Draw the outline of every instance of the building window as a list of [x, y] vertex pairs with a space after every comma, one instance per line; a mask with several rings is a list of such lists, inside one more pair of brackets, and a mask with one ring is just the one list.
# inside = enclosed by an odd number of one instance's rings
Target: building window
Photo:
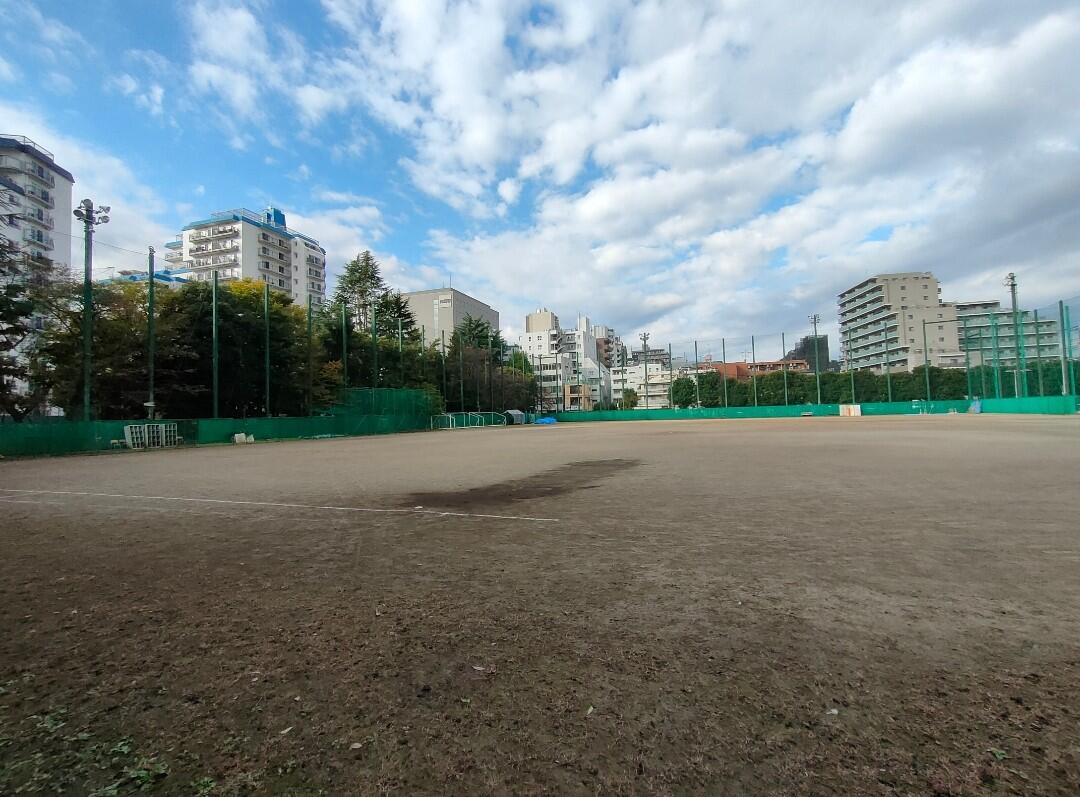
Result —
[[280, 279], [278, 279], [278, 283], [279, 287], [285, 287], [285, 283], [284, 280]]
[[910, 320], [914, 319], [913, 318], [913, 314], [908, 314], [907, 317]]

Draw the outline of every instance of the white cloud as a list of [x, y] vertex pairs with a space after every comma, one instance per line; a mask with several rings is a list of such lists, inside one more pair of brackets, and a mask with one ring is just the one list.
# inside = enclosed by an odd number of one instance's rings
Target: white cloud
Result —
[[[95, 268], [135, 268], [144, 264], [146, 247], [159, 244], [173, 236], [175, 231], [161, 220], [170, 209], [157, 193], [144, 182], [123, 159], [94, 145], [61, 133], [46, 119], [34, 109], [0, 100], [0, 115], [10, 127], [38, 142], [44, 142], [55, 155], [56, 162], [75, 176], [74, 203], [87, 196], [98, 204], [111, 206], [110, 223], [99, 229], [96, 239], [100, 245], [95, 260]], [[70, 242], [57, 241], [58, 249], [70, 243], [70, 263], [82, 263], [82, 240], [75, 236]]]
[[71, 94], [75, 89], [75, 82], [66, 74], [59, 71], [51, 71], [46, 75], [45, 82], [47, 88], [57, 94], [66, 95]]
[[13, 65], [2, 57], [0, 57], [0, 82], [11, 82], [15, 81], [19, 74]]
[[[213, 100], [210, 113], [235, 149], [266, 139], [286, 153], [294, 143], [328, 152], [336, 161], [390, 159], [416, 190], [444, 202], [467, 218], [454, 230], [429, 233], [431, 262], [410, 272], [393, 259], [404, 279], [430, 278], [447, 269], [513, 319], [540, 302], [571, 316], [579, 309], [630, 334], [647, 324], [657, 336], [703, 337], [797, 324], [812, 310], [831, 318], [836, 292], [871, 272], [931, 268], [943, 278], [948, 297], [996, 284], [999, 272], [1018, 271], [1029, 302], [1080, 291], [1080, 272], [1067, 266], [1080, 254], [1080, 83], [1067, 77], [1080, 72], [1080, 14], [1069, 0], [982, 3], [812, 4], [553, 0], [538, 10], [518, 0], [396, 3], [389, 0], [321, 0], [330, 29], [305, 43], [257, 1], [195, 0], [189, 11], [189, 90]], [[370, 200], [328, 183], [311, 192], [317, 210], [296, 217], [320, 229], [342, 260], [382, 240], [385, 223]], [[172, 93], [167, 63], [148, 56], [129, 95], [143, 95], [155, 84]], [[283, 97], [296, 124], [287, 133], [277, 124]]]
[[204, 195], [206, 190], [204, 185], [200, 184], [195, 187], [194, 192], [195, 195], [200, 197]]

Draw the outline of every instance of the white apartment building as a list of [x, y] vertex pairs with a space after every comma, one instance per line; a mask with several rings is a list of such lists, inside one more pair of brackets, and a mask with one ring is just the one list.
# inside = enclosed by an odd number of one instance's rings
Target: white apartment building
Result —
[[[71, 263], [72, 239], [72, 194], [74, 179], [71, 173], [56, 164], [52, 153], [25, 136], [10, 134], [0, 134], [0, 176], [6, 179], [6, 199], [17, 196], [20, 209], [14, 217], [6, 211], [0, 211], [7, 217], [3, 234], [17, 242], [25, 253], [36, 258], [47, 258], [63, 268]], [[12, 185], [17, 186], [21, 192], [13, 190]]]
[[26, 200], [23, 188], [8, 177], [0, 173], [0, 236], [16, 245], [21, 247], [23, 206]]
[[490, 306], [471, 296], [452, 288], [439, 288], [412, 292], [403, 294], [416, 321], [417, 327], [421, 329], [426, 342], [449, 346], [454, 330], [467, 316], [489, 322], [493, 332], [499, 330], [499, 313]]
[[[615, 400], [620, 402], [624, 389], [634, 390], [638, 397], [637, 409], [657, 409], [670, 407], [669, 395], [672, 376], [670, 369], [663, 362], [650, 360], [648, 363], [640, 362], [615, 367], [611, 369], [612, 392]], [[676, 373], [675, 379], [681, 374]]]
[[186, 225], [177, 238], [164, 244], [166, 266], [172, 274], [198, 282], [212, 280], [216, 270], [219, 281], [250, 279], [267, 283], [271, 289], [288, 294], [296, 304], [305, 306], [310, 299], [312, 305], [320, 305], [325, 299], [326, 259], [325, 251], [315, 239], [287, 227], [284, 212], [269, 206], [263, 215], [243, 208], [213, 213], [208, 218]]
[[564, 351], [564, 334], [556, 314], [545, 308], [541, 308], [526, 316], [525, 332], [518, 337], [518, 344], [532, 366], [538, 380], [541, 411], [554, 411], [562, 408], [564, 400], [564, 386], [570, 383], [572, 372], [570, 355]]
[[[611, 369], [605, 360], [605, 350], [617, 339], [609, 328], [592, 325], [587, 316], [578, 316], [576, 328], [565, 330], [561, 327], [557, 315], [544, 307], [526, 316], [526, 332], [518, 337], [519, 345], [539, 375], [543, 409], [554, 409], [556, 402], [561, 410], [591, 410], [596, 404], [612, 402]], [[601, 343], [596, 336], [597, 330], [605, 333], [605, 343]]]
[[955, 365], [956, 357], [960, 355], [956, 305], [941, 302], [939, 282], [930, 272], [907, 272], [875, 275], [843, 292], [838, 297], [840, 330], [841, 358], [845, 369], [870, 370], [881, 374], [887, 369], [909, 371], [927, 361], [934, 366], [947, 367]]
[[[995, 351], [997, 356], [996, 363], [999, 367], [1014, 368], [1021, 353], [1029, 366], [1040, 359], [1052, 361], [1059, 356], [1061, 340], [1059, 319], [1053, 316], [1036, 318], [1034, 311], [1019, 310], [1016, 320], [1011, 309], [1002, 308], [999, 301], [977, 301], [973, 302], [959, 302], [955, 304], [958, 321], [960, 346], [972, 366], [995, 364]], [[1016, 324], [1019, 320], [1021, 346], [1017, 345]], [[958, 365], [964, 366], [963, 354]]]

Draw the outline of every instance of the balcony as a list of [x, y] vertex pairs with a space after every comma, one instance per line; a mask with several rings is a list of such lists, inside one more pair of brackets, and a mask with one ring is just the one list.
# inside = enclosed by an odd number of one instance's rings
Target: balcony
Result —
[[238, 263], [239, 259], [237, 255], [218, 255], [218, 256], [198, 258], [194, 260], [195, 266], [199, 268], [203, 267]]
[[213, 227], [209, 230], [208, 237], [214, 238], [234, 236], [239, 234], [239, 228], [235, 226], [221, 226], [219, 227]]
[[287, 251], [291, 248], [288, 242], [282, 243], [277, 237], [266, 233], [262, 233], [259, 240], [260, 244], [266, 244]]
[[182, 261], [183, 257], [183, 253], [179, 251], [166, 251], [164, 258], [167, 262], [177, 262]]
[[28, 221], [50, 230], [54, 229], [54, 218], [52, 214], [45, 213], [41, 212], [40, 215], [36, 213], [27, 214], [23, 218]]
[[23, 240], [37, 245], [45, 249], [50, 250], [54, 249], [54, 241], [53, 237], [40, 232], [41, 231], [27, 228], [23, 232]]
[[27, 186], [25, 190], [25, 195], [30, 198], [50, 209], [55, 208], [55, 203], [47, 191], [33, 186]]

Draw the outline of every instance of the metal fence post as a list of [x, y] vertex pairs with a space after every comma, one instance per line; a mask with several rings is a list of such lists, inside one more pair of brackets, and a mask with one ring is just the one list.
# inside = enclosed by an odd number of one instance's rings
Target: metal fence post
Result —
[[962, 326], [963, 342], [965, 358], [965, 370], [967, 390], [967, 397], [970, 401], [973, 396], [971, 371], [970, 370], [970, 355], [967, 328], [967, 317], [962, 317], [961, 322]]
[[218, 270], [213, 270], [212, 275], [212, 405], [212, 418], [219, 418], [219, 341], [218, 318]]
[[1039, 314], [1037, 308], [1033, 312], [1035, 331], [1035, 354], [1037, 374], [1037, 381], [1039, 394], [1040, 398], [1044, 396], [1044, 387], [1041, 348], [1041, 339], [1039, 318]]
[[267, 417], [271, 417], [271, 398], [270, 341], [270, 316], [269, 283], [264, 283], [263, 301], [264, 323], [264, 395], [265, 413]]
[[343, 386], [347, 389], [349, 384], [348, 375], [348, 326], [347, 303], [342, 300], [341, 314], [342, 336], [342, 370]]
[[782, 331], [781, 335], [782, 351], [782, 357], [781, 364], [783, 375], [784, 403], [786, 407], [789, 403], [788, 376], [786, 366], [786, 355], [787, 357], [785, 335]]
[[724, 338], [721, 338], [722, 352], [722, 363], [723, 367], [721, 372], [724, 403], [724, 407], [728, 408], [729, 404], [728, 395], [728, 390], [726, 370], [726, 342]]
[[1068, 360], [1068, 353], [1066, 339], [1068, 333], [1066, 325], [1066, 320], [1064, 306], [1064, 302], [1060, 299], [1058, 303], [1059, 317], [1060, 359], [1062, 383], [1061, 395], [1069, 395], [1070, 389], [1069, 373], [1071, 369]]
[[[756, 375], [756, 367], [751, 371], [752, 390], [754, 405], [756, 408], [758, 405], [758, 395]], [[751, 334], [751, 362], [756, 366], [756, 353], [755, 336]]]
[[849, 325], [847, 332], [847, 356], [851, 393], [851, 404], [856, 404], [855, 389], [855, 383], [853, 359], [853, 355], [851, 343], [851, 330]]
[[155, 357], [156, 351], [155, 328], [155, 274], [154, 247], [150, 245], [148, 256], [148, 308], [147, 323], [148, 345], [148, 397], [147, 406], [149, 419], [153, 420], [155, 413]]
[[1076, 378], [1076, 370], [1073, 358], [1071, 319], [1070, 308], [1066, 305], [1064, 309], [1067, 354], [1069, 369], [1069, 378], [1071, 394], [1075, 395], [1077, 393]]
[[694, 344], [694, 351], [695, 367], [694, 372], [695, 394], [696, 403], [699, 408], [701, 406], [699, 382], [699, 368], [698, 343], [695, 339]]
[[307, 321], [306, 334], [307, 356], [306, 381], [306, 404], [307, 414], [310, 416], [313, 410], [312, 404], [313, 400], [313, 368], [314, 364], [313, 359], [312, 336], [313, 325], [312, 310], [312, 297], [309, 292], [307, 299]]
[[1002, 398], [1002, 389], [1000, 369], [1000, 354], [998, 336], [996, 315], [991, 311], [989, 314], [991, 329], [991, 334], [993, 373], [993, 377], [995, 392], [995, 398]]
[[[927, 321], [923, 318], [922, 323], [924, 359], [924, 369], [926, 393], [926, 399], [929, 405], [932, 399], [931, 396], [930, 373], [929, 371], [930, 365], [926, 328]], [[926, 408], [929, 412], [929, 407]]]
[[883, 321], [884, 343], [885, 349], [884, 358], [887, 392], [887, 400], [891, 403], [893, 399], [891, 381], [891, 368], [888, 335], [888, 323]]

